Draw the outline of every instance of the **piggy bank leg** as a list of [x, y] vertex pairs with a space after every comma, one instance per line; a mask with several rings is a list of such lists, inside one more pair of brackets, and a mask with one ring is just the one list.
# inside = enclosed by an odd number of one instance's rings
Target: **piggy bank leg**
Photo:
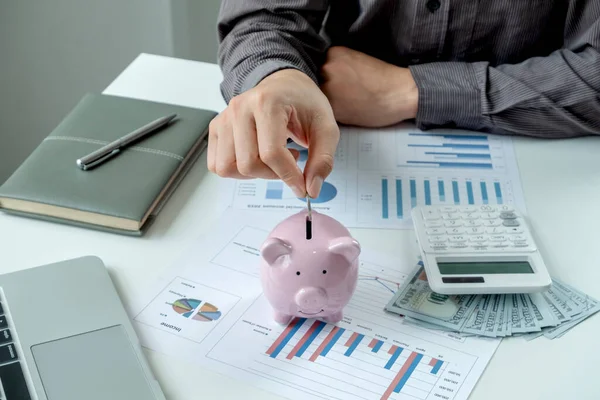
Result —
[[280, 313], [282, 312], [274, 311], [274, 319], [277, 323], [282, 325], [286, 325], [291, 321], [292, 317], [291, 315]]
[[325, 322], [334, 324], [341, 321], [343, 317], [343, 313], [340, 311], [335, 313], [334, 313], [324, 318]]

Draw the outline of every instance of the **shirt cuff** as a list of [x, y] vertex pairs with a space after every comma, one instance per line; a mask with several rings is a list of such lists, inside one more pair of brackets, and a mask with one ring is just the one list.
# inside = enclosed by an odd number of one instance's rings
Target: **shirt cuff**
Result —
[[416, 119], [416, 123], [419, 129], [429, 129], [441, 126], [449, 126], [466, 129], [481, 129], [483, 125], [480, 82], [485, 78], [485, 67], [477, 63], [449, 62], [437, 62], [427, 64], [415, 65], [409, 67], [418, 89], [418, 107]]
[[284, 69], [295, 69], [304, 73], [312, 79], [317, 84], [317, 79], [311, 71], [308, 71], [286, 60], [270, 59], [254, 67], [246, 76], [242, 78], [242, 85], [239, 92], [242, 93], [253, 88], [269, 75]]

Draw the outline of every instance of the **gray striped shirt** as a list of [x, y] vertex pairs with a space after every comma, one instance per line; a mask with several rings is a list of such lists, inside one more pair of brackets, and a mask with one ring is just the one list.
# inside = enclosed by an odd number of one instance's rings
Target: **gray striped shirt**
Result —
[[252, 87], [269, 74], [284, 68], [298, 68], [319, 84], [319, 71], [329, 46], [341, 45], [363, 52], [398, 66], [410, 68], [419, 90], [419, 101], [416, 122], [419, 128], [455, 127], [495, 133], [525, 135], [550, 138], [600, 134], [600, 0], [222, 0], [218, 29], [220, 42], [219, 61], [225, 77], [220, 88], [226, 101]]

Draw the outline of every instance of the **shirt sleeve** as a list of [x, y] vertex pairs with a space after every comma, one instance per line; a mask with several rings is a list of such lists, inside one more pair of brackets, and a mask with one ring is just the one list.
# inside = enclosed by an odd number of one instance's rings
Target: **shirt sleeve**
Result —
[[419, 128], [424, 129], [446, 126], [505, 134], [522, 135], [551, 138], [568, 137], [600, 134], [600, 17], [600, 2], [589, 1], [583, 10], [570, 10], [565, 28], [564, 47], [544, 57], [534, 57], [517, 64], [492, 66], [487, 62], [437, 62], [409, 67], [417, 85], [419, 93], [418, 108], [416, 121]]
[[329, 0], [222, 0], [218, 23], [219, 49], [218, 58], [224, 77], [221, 87], [222, 95], [227, 103], [233, 97], [252, 88], [268, 75], [285, 68], [292, 68], [302, 71], [318, 84], [318, 67], [323, 62], [327, 47], [325, 41], [319, 34], [323, 22], [329, 6]]

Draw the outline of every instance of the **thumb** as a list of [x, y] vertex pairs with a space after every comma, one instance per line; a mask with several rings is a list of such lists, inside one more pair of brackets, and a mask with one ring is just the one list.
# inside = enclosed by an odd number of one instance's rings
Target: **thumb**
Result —
[[313, 198], [318, 197], [324, 180], [328, 177], [332, 170], [334, 165], [334, 158], [340, 136], [339, 127], [333, 118], [333, 121], [321, 121], [312, 127], [310, 132], [308, 148], [308, 157], [304, 173], [308, 195]]

